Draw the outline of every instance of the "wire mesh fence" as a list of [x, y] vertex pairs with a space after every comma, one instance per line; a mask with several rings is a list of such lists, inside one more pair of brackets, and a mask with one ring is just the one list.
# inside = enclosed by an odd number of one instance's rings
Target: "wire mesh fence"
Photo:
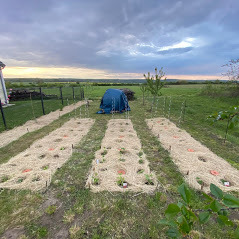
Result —
[[34, 120], [39, 117], [47, 114], [58, 109], [62, 109], [63, 107], [77, 102], [85, 99], [85, 89], [82, 85], [78, 87], [44, 87], [12, 89], [10, 95], [9, 94], [10, 104], [6, 106], [1, 104], [0, 125], [0, 132], [1, 132], [7, 129], [11, 129], [15, 127], [23, 124], [29, 120]]

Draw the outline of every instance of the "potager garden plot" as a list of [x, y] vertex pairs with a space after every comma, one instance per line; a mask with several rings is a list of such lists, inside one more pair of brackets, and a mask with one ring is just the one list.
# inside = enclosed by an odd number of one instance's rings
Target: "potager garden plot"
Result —
[[28, 149], [12, 158], [7, 163], [0, 165], [0, 188], [21, 189], [39, 190], [47, 187], [50, 183], [52, 174], [66, 162], [70, 157], [72, 153], [72, 147], [76, 144], [86, 135], [93, 124], [95, 120], [86, 118], [87, 119], [72, 119], [64, 124], [64, 125], [43, 138], [34, 142]]
[[209, 184], [213, 183], [224, 191], [239, 191], [239, 171], [233, 167], [227, 162], [208, 149], [208, 148], [197, 141], [189, 134], [186, 131], [179, 128], [172, 122], [165, 118], [155, 118], [146, 120], [148, 127], [152, 130], [153, 134], [157, 137], [162, 144], [165, 149], [169, 151], [174, 162], [178, 167], [181, 172], [184, 176], [186, 181], [191, 186], [196, 189], [200, 189], [206, 192], [210, 192]]
[[145, 155], [142, 150], [140, 141], [133, 127], [132, 122], [128, 119], [113, 119], [108, 122], [108, 127], [107, 129], [101, 145], [101, 149], [96, 152], [95, 155], [86, 185], [88, 187], [94, 192], [102, 191], [106, 190], [111, 191], [128, 191], [126, 190], [139, 191], [149, 193], [155, 190], [157, 182], [155, 175], [151, 172]]

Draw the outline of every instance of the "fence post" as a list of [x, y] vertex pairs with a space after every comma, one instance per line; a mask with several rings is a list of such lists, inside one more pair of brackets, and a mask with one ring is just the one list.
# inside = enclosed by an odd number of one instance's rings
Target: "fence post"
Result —
[[41, 103], [42, 107], [43, 115], [45, 115], [45, 112], [43, 98], [42, 89], [40, 86], [39, 90], [40, 88], [41, 99]]
[[58, 88], [60, 89], [60, 96], [62, 104], [63, 105], [64, 104], [63, 99], [62, 91], [62, 87]]
[[3, 120], [4, 125], [6, 130], [7, 130], [7, 127], [5, 118], [2, 105], [1, 98], [0, 100], [0, 104], [1, 112]]
[[74, 87], [72, 87], [73, 95], [73, 99], [74, 101], [75, 97]]

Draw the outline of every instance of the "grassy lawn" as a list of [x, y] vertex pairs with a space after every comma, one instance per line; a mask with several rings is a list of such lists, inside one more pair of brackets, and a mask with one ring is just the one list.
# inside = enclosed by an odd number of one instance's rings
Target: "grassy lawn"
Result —
[[[151, 98], [147, 98], [146, 105], [142, 106], [142, 98], [139, 87], [131, 87], [136, 93], [137, 100], [130, 102], [131, 111], [130, 116], [152, 170], [156, 173], [160, 185], [154, 195], [127, 193], [113, 193], [109, 192], [93, 193], [84, 187], [94, 154], [100, 147], [106, 129], [107, 121], [113, 117], [109, 115], [101, 115], [95, 114], [99, 107], [100, 98], [108, 87], [93, 87], [86, 92], [86, 98], [96, 99], [90, 106], [90, 117], [97, 119], [88, 135], [84, 137], [75, 150], [71, 158], [54, 176], [48, 191], [42, 194], [25, 191], [17, 192], [13, 190], [2, 190], [0, 196], [0, 236], [6, 229], [21, 225], [25, 226], [20, 233], [30, 238], [135, 238], [166, 238], [165, 229], [157, 222], [164, 217], [164, 212], [168, 204], [180, 200], [177, 187], [183, 182], [183, 178], [170, 158], [168, 152], [163, 149], [157, 139], [146, 126], [145, 118], [164, 115], [168, 117], [170, 97], [171, 103], [170, 117], [172, 121], [178, 124], [182, 102], [186, 99], [186, 109], [185, 118], [180, 127], [184, 128], [195, 138], [203, 143], [214, 152], [223, 157], [239, 169], [239, 149], [238, 128], [229, 134], [228, 140], [224, 145], [223, 140], [226, 122], [221, 122], [212, 126], [206, 117], [216, 110], [226, 109], [230, 105], [238, 104], [238, 99], [228, 99], [212, 98], [199, 95], [201, 86], [187, 85], [189, 86], [173, 86], [163, 89], [163, 97], [160, 97], [152, 112], [149, 110], [151, 106]], [[0, 162], [5, 162], [8, 158], [29, 146], [33, 140], [43, 137], [73, 116], [66, 115], [49, 125], [37, 131], [26, 135], [16, 142], [14, 147], [7, 146], [0, 150]], [[202, 233], [204, 238], [232, 238], [234, 228], [228, 227], [220, 227], [211, 219], [208, 224], [202, 226], [198, 224], [195, 229], [194, 238], [198, 238], [198, 234]], [[193, 199], [192, 208], [201, 208], [206, 204], [200, 192], [191, 190]], [[115, 118], [125, 118], [125, 114], [115, 115]], [[166, 107], [163, 113], [164, 96], [166, 96]], [[232, 215], [238, 220], [238, 211]]]

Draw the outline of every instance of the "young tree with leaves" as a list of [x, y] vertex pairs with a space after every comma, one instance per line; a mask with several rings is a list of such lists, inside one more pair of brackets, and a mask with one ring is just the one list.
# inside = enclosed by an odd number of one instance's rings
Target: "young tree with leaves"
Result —
[[148, 89], [147, 88], [147, 83], [144, 83], [140, 85], [140, 89], [143, 94], [143, 106], [145, 103], [145, 94]]
[[157, 67], [156, 69], [155, 67], [155, 76], [151, 76], [149, 71], [147, 77], [144, 73], [144, 76], [146, 80], [147, 84], [147, 88], [153, 96], [153, 104], [155, 103], [156, 97], [161, 95], [160, 89], [164, 86], [166, 80], [166, 76], [163, 80], [163, 78], [165, 75], [165, 73], [163, 71], [163, 67], [158, 71]]
[[209, 116], [208, 118], [213, 119], [214, 122], [216, 122], [220, 120], [227, 120], [227, 124], [226, 131], [225, 135], [224, 142], [225, 143], [227, 137], [228, 131], [228, 129], [233, 129], [235, 126], [239, 124], [239, 106], [231, 106], [228, 110], [222, 111], [217, 112]]

